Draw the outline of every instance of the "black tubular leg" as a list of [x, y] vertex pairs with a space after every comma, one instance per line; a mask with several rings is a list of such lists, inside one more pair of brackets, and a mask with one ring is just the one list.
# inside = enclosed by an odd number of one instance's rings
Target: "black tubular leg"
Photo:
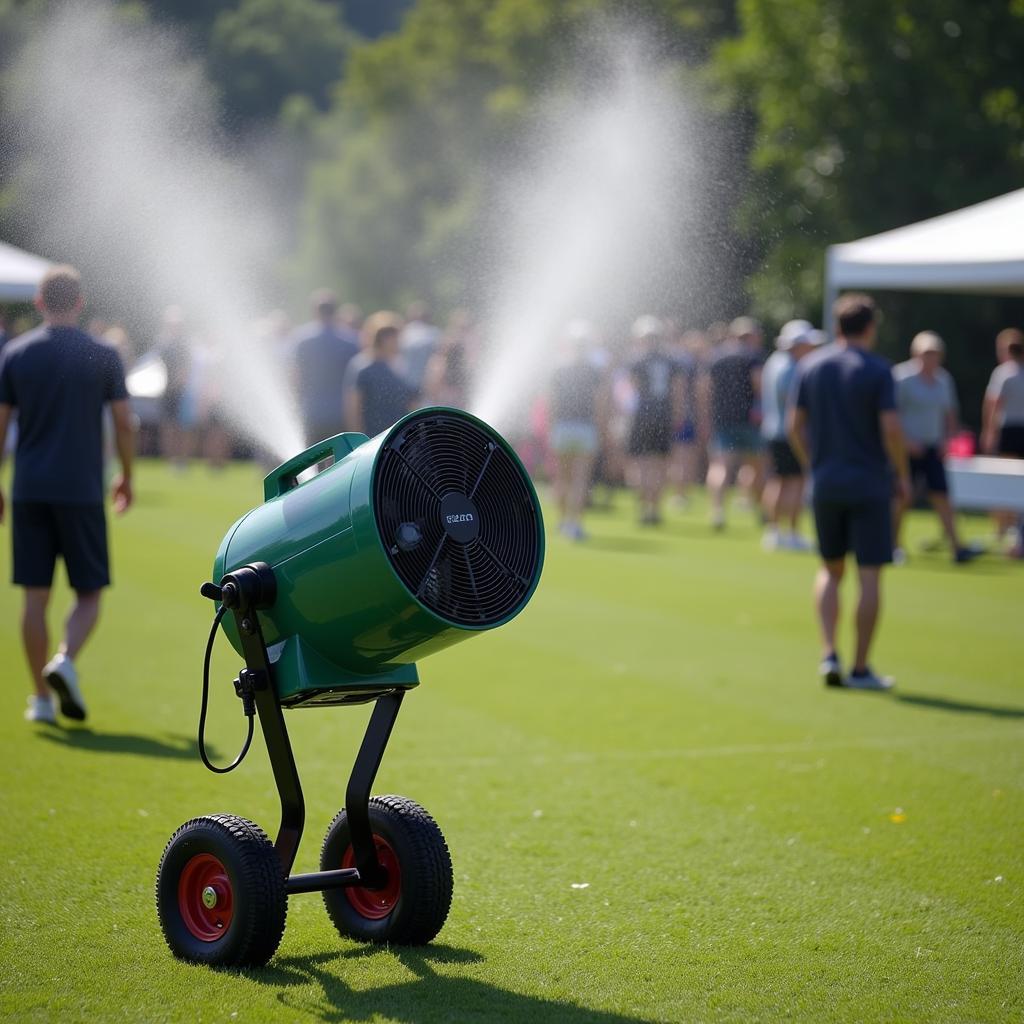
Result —
[[291, 873], [304, 827], [304, 800], [300, 782], [282, 711], [272, 683], [272, 673], [261, 628], [255, 610], [244, 612], [235, 609], [234, 614], [242, 644], [247, 671], [253, 674], [256, 706], [282, 808], [281, 825], [274, 845], [286, 877]]
[[396, 690], [377, 699], [351, 773], [346, 792], [345, 807], [356, 864], [360, 877], [369, 888], [386, 884], [377, 856], [369, 820], [368, 803], [372, 786], [381, 762], [404, 696], [404, 690]]

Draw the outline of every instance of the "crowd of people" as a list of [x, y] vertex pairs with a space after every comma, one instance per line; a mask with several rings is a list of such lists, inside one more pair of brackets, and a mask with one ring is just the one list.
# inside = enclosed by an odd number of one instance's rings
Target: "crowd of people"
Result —
[[[834, 310], [834, 342], [807, 320], [791, 320], [781, 328], [768, 355], [760, 324], [747, 315], [697, 332], [652, 315], [641, 315], [620, 344], [580, 319], [567, 325], [525, 405], [515, 442], [530, 470], [551, 477], [561, 534], [574, 541], [585, 541], [584, 517], [602, 490], [625, 484], [635, 491], [639, 524], [657, 528], [668, 490], [684, 505], [691, 486], [706, 480], [712, 529], [726, 529], [731, 487], [762, 520], [764, 549], [820, 552], [815, 598], [823, 650], [821, 673], [826, 684], [886, 690], [892, 681], [871, 671], [868, 656], [878, 616], [881, 567], [904, 558], [899, 542], [904, 514], [916, 491], [935, 509], [955, 564], [968, 563], [978, 552], [961, 541], [948, 490], [943, 454], [959, 430], [956, 386], [943, 364], [945, 344], [934, 331], [921, 331], [910, 342], [909, 359], [894, 368], [874, 353], [878, 318], [869, 296], [841, 296]], [[86, 714], [74, 661], [97, 623], [101, 591], [109, 582], [103, 487], [103, 419], [106, 414], [120, 471], [113, 484], [116, 511], [131, 506], [135, 431], [124, 367], [135, 357], [124, 330], [98, 322], [78, 328], [85, 302], [78, 273], [71, 267], [55, 267], [43, 279], [36, 303], [44, 323], [14, 340], [0, 339], [0, 451], [16, 412], [19, 426], [11, 510], [14, 582], [25, 590], [22, 635], [34, 688], [26, 718], [54, 722], [54, 696], [63, 715], [80, 721]], [[411, 410], [428, 405], [467, 406], [482, 360], [481, 334], [467, 314], [457, 312], [441, 330], [421, 303], [403, 317], [384, 310], [365, 317], [323, 289], [312, 296], [312, 320], [294, 329], [275, 313], [261, 327], [268, 350], [294, 388], [308, 445], [346, 430], [378, 435]], [[223, 353], [215, 343], [197, 344], [180, 309], [170, 308], [148, 356], [162, 364], [161, 441], [163, 452], [179, 462], [193, 454], [198, 430], [214, 463], [226, 458], [231, 443], [221, 399]], [[984, 397], [982, 449], [994, 455], [1024, 460], [1024, 332], [1007, 328], [997, 337], [997, 364]], [[856, 615], [856, 647], [848, 674], [835, 649], [840, 584], [849, 554], [857, 561], [860, 590]], [[56, 559], [64, 560], [77, 599], [51, 658], [46, 616]], [[1013, 555], [1024, 555], [1019, 512], [996, 512], [997, 527], [1012, 533]], [[800, 519], [810, 504], [817, 544], [804, 537]]]
[[[764, 549], [806, 551], [814, 547], [800, 530], [809, 474], [792, 449], [786, 412], [800, 364], [830, 340], [807, 320], [792, 320], [782, 326], [768, 355], [759, 323], [747, 316], [702, 331], [679, 331], [671, 322], [644, 315], [633, 324], [630, 346], [619, 350], [601, 344], [587, 325], [578, 321], [567, 328], [545, 408], [536, 420], [540, 437], [547, 437], [563, 533], [575, 539], [585, 538], [582, 516], [596, 486], [624, 482], [636, 489], [640, 524], [658, 525], [666, 493], [675, 491], [676, 503], [684, 503], [689, 486], [706, 480], [712, 528], [723, 531], [727, 523], [729, 488], [738, 486], [741, 504], [754, 511], [763, 524]], [[953, 560], [962, 565], [979, 553], [961, 541], [950, 500], [943, 457], [952, 438], [963, 438], [955, 383], [943, 364], [946, 346], [935, 331], [922, 331], [911, 340], [908, 359], [891, 369], [900, 424], [907, 444], [911, 490], [905, 498], [893, 493], [892, 512], [897, 563], [908, 558], [899, 541], [903, 517], [910, 501], [926, 498], [938, 515]], [[983, 452], [1006, 457], [1024, 458], [1021, 349], [1024, 333], [1008, 328], [997, 336], [998, 365], [986, 392], [981, 440]], [[1020, 554], [1014, 515], [996, 515], [1006, 541]]]

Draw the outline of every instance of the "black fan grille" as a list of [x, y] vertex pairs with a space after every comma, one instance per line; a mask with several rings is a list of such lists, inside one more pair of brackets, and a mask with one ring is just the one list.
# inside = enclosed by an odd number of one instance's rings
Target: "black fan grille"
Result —
[[[383, 543], [398, 576], [417, 599], [440, 616], [461, 625], [483, 627], [500, 622], [519, 609], [533, 587], [541, 556], [541, 524], [532, 489], [521, 467], [496, 438], [470, 420], [443, 413], [425, 413], [406, 422], [380, 451], [373, 484], [376, 521]], [[465, 544], [446, 533], [441, 514], [441, 500], [453, 493], [470, 499], [479, 531]]]

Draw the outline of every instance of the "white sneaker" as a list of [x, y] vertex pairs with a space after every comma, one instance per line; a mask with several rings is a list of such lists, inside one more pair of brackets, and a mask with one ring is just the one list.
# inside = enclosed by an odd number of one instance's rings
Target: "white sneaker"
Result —
[[785, 538], [784, 543], [784, 547], [788, 550], [799, 552], [808, 552], [813, 550], [814, 545], [800, 534], [790, 533]]
[[24, 718], [28, 721], [52, 724], [56, 724], [56, 717], [51, 697], [28, 696], [28, 706], [24, 713]]
[[851, 672], [842, 682], [843, 687], [861, 690], [880, 691], [887, 691], [893, 688], [895, 681], [893, 677], [885, 676], [879, 676], [869, 667], [865, 675], [855, 675]]
[[87, 714], [86, 707], [78, 683], [77, 674], [73, 662], [64, 654], [58, 652], [43, 669], [43, 678], [59, 700], [61, 714], [69, 718], [80, 721], [85, 719]]
[[783, 545], [783, 539], [777, 530], [773, 529], [766, 529], [761, 540], [761, 546], [764, 551], [773, 551]]

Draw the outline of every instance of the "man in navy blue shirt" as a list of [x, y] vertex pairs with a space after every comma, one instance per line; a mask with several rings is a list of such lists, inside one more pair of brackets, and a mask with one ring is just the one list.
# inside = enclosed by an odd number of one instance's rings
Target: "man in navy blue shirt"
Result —
[[[837, 331], [837, 342], [803, 360], [798, 368], [789, 411], [789, 437], [792, 448], [803, 465], [810, 466], [814, 492], [814, 514], [823, 565], [816, 580], [815, 597], [824, 651], [820, 672], [827, 685], [882, 690], [892, 687], [893, 679], [876, 675], [868, 665], [868, 656], [878, 618], [880, 567], [892, 561], [891, 505], [894, 474], [901, 497], [909, 494], [909, 472], [890, 365], [872, 352], [877, 334], [875, 303], [867, 295], [840, 296], [834, 307]], [[858, 562], [860, 594], [856, 615], [856, 649], [851, 674], [843, 676], [835, 641], [839, 610], [839, 587], [850, 551]]]
[[[5, 345], [0, 361], [0, 452], [15, 408], [19, 416], [12, 500], [13, 582], [24, 588], [22, 638], [35, 690], [25, 717], [31, 721], [54, 723], [53, 690], [63, 716], [80, 721], [87, 716], [74, 662], [98, 620], [101, 590], [110, 583], [103, 491], [102, 415], [105, 404], [111, 405], [121, 470], [113, 489], [115, 510], [122, 514], [132, 503], [133, 432], [123, 368], [116, 350], [77, 329], [83, 305], [79, 275], [71, 266], [53, 267], [42, 280], [36, 303], [45, 320], [40, 327]], [[63, 641], [50, 661], [46, 614], [57, 556], [63, 559], [76, 600], [66, 624]], [[0, 492], [0, 521], [5, 510]]]
[[366, 326], [371, 345], [368, 361], [356, 369], [352, 381], [352, 387], [346, 397], [348, 429], [373, 437], [389, 428], [412, 409], [418, 393], [396, 369], [399, 354], [400, 320], [393, 314], [383, 311], [369, 316]]

